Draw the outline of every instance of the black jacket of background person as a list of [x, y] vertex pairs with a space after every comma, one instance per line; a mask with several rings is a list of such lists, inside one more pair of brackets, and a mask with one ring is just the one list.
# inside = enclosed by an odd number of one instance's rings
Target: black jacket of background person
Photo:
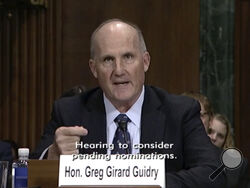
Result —
[[[13, 160], [11, 145], [11, 144], [8, 143], [3, 141], [0, 141], [0, 161], [7, 161], [9, 162], [8, 169], [8, 174], [9, 174], [8, 176], [7, 187], [11, 187], [11, 168]], [[2, 175], [0, 171], [0, 173], [0, 178]]]
[[7, 162], [11, 163], [13, 159], [12, 154], [11, 145], [9, 143], [2, 141], [0, 141], [0, 161], [9, 161]]
[[[145, 86], [145, 95], [142, 109], [141, 128], [141, 138], [140, 142], [144, 144], [149, 143], [161, 142], [174, 144], [173, 149], [158, 150], [160, 149], [140, 149], [141, 154], [158, 152], [159, 153], [173, 153], [178, 159], [168, 159], [166, 163], [167, 169], [167, 188], [174, 188], [185, 187], [196, 188], [203, 188], [207, 187], [216, 188], [224, 188], [225, 178], [223, 174], [212, 183], [209, 179], [209, 174], [218, 167], [220, 161], [219, 156], [219, 152], [206, 135], [205, 130], [200, 118], [200, 107], [197, 101], [184, 96], [178, 96], [172, 95], [161, 89], [149, 86]], [[38, 158], [44, 149], [53, 143], [54, 135], [56, 129], [61, 126], [83, 125], [88, 131], [88, 135], [83, 137], [84, 143], [107, 143], [106, 128], [106, 116], [102, 90], [98, 87], [79, 96], [63, 98], [55, 101], [51, 119], [45, 130], [37, 150], [32, 154], [31, 158]], [[85, 149], [83, 153], [90, 153], [95, 152], [102, 153], [106, 153], [106, 149], [97, 149], [91, 150]]]
[[247, 159], [243, 157], [241, 166], [240, 166], [237, 168], [232, 170], [225, 168], [226, 179], [227, 183], [227, 188], [250, 188], [250, 179], [248, 173], [249, 175], [248, 163]]

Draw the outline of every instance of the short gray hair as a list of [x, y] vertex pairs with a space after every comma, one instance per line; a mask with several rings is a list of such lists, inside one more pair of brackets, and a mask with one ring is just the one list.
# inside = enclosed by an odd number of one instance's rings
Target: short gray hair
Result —
[[105, 25], [112, 22], [121, 22], [126, 24], [130, 26], [135, 29], [138, 35], [141, 51], [143, 52], [147, 51], [146, 45], [144, 39], [142, 32], [138, 26], [130, 22], [115, 18], [113, 19], [109, 19], [101, 23], [94, 31], [91, 36], [90, 43], [90, 56], [93, 60], [94, 56], [94, 44], [95, 36], [97, 32], [98, 31]]

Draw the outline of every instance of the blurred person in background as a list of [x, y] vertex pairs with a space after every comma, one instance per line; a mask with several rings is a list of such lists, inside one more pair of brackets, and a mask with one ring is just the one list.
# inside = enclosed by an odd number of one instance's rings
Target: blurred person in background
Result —
[[9, 161], [9, 163], [11, 163], [13, 159], [12, 155], [11, 146], [10, 144], [4, 141], [0, 141], [0, 161]]
[[72, 88], [62, 93], [62, 96], [61, 94], [60, 98], [67, 97], [71, 97], [77, 95], [79, 95], [85, 92], [86, 91], [87, 91], [86, 87], [83, 85], [77, 85]]
[[[227, 148], [234, 147], [234, 144], [233, 137], [231, 129], [231, 125], [227, 117], [221, 114], [216, 114], [212, 117], [208, 130], [208, 135], [214, 145], [223, 150]], [[247, 163], [248, 165], [247, 159], [243, 157], [242, 159], [242, 163], [238, 168], [231, 170], [226, 168], [225, 170], [227, 179], [227, 188], [249, 188], [250, 184], [248, 174], [248, 168]]]
[[11, 140], [2, 140], [5, 142], [10, 144], [11, 148], [12, 156], [13, 160], [17, 160], [18, 158], [18, 150], [19, 146], [18, 145], [15, 141]]
[[209, 123], [211, 119], [212, 118], [214, 113], [213, 108], [210, 101], [209, 100], [206, 96], [198, 92], [186, 92], [181, 95], [184, 95], [190, 97], [197, 100], [200, 104], [201, 109], [200, 112], [200, 117], [202, 121], [205, 128], [206, 132], [208, 132]]
[[220, 148], [226, 149], [226, 148], [230, 147], [234, 147], [234, 143], [232, 134], [231, 127], [229, 120], [226, 117], [226, 116], [219, 114], [215, 114], [212, 118], [210, 122], [210, 125], [208, 129], [208, 135], [210, 138], [213, 144]]
[[11, 168], [13, 160], [12, 149], [12, 148], [11, 144], [2, 140], [1, 142], [0, 140], [0, 161], [7, 161], [9, 162], [8, 169], [8, 174], [7, 187], [10, 188], [11, 184]]

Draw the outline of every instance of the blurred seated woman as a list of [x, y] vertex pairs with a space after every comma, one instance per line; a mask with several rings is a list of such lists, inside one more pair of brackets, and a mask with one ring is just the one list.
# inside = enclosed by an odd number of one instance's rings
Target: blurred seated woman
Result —
[[224, 116], [220, 114], [216, 114], [212, 117], [208, 130], [208, 135], [210, 138], [213, 144], [218, 147], [221, 148], [225, 149], [229, 147], [234, 147], [233, 136], [232, 137], [231, 126], [229, 120]]
[[200, 117], [203, 123], [206, 133], [208, 133], [208, 129], [211, 119], [212, 118], [214, 113], [212, 105], [210, 101], [207, 96], [204, 95], [198, 92], [194, 92], [190, 91], [192, 92], [186, 92], [182, 94], [182, 95], [190, 97], [196, 100], [200, 103], [201, 110], [200, 111]]

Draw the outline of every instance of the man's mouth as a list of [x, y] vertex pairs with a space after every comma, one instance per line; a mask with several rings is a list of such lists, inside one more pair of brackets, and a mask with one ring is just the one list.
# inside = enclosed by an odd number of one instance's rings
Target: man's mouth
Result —
[[129, 83], [129, 81], [124, 81], [120, 82], [114, 82], [114, 85], [125, 85]]

